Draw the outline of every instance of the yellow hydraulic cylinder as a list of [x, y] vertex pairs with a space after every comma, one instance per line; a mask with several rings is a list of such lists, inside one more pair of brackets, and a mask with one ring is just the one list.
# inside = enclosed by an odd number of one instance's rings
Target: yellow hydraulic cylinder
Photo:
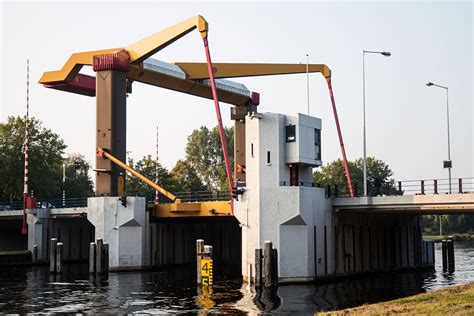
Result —
[[157, 191], [164, 195], [174, 202], [180, 203], [180, 200], [173, 194], [147, 178], [115, 157], [100, 147], [97, 147], [97, 155], [100, 159], [100, 157], [104, 157], [110, 160], [122, 168], [126, 170], [136, 177], [155, 189]]

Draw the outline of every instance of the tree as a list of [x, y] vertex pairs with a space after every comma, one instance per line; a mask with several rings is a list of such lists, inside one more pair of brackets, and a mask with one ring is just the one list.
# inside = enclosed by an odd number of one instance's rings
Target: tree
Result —
[[65, 161], [66, 166], [65, 171], [65, 186], [66, 198], [70, 198], [87, 197], [93, 196], [94, 192], [93, 182], [89, 174], [90, 165], [85, 159], [83, 155], [79, 154], [69, 154], [67, 159]]
[[[150, 198], [154, 198], [155, 190], [141, 180], [130, 174], [128, 174], [126, 182], [126, 190], [128, 195], [145, 196]], [[135, 163], [132, 158], [128, 160], [128, 165], [150, 180], [155, 181], [156, 175], [156, 160], [152, 158], [150, 155], [144, 157]], [[158, 163], [158, 185], [171, 192], [176, 192], [177, 184], [167, 169]]]
[[[391, 183], [392, 193], [396, 193], [393, 185], [394, 181], [390, 178], [393, 174], [393, 173], [389, 166], [384, 162], [369, 156], [367, 159], [367, 171], [368, 195], [374, 196], [372, 195], [382, 194], [383, 191], [382, 186], [387, 183]], [[321, 170], [313, 173], [313, 177], [314, 183], [324, 186], [331, 185], [337, 185], [340, 194], [347, 195], [348, 193], [347, 181], [342, 159], [338, 159], [322, 167]], [[348, 166], [351, 178], [353, 189], [360, 193], [363, 192], [363, 159], [359, 158], [353, 162], [348, 161]]]
[[[217, 126], [210, 130], [203, 125], [200, 129], [195, 130], [188, 136], [188, 140], [186, 146], [186, 161], [196, 170], [197, 174], [208, 190], [217, 189], [227, 189], [228, 185], [224, 159], [221, 144], [218, 127]], [[233, 128], [224, 128], [226, 141], [228, 146], [228, 150], [231, 168], [233, 167]]]
[[[66, 147], [63, 140], [57, 134], [42, 126], [42, 122], [34, 118], [30, 118], [28, 126], [29, 130], [29, 185], [30, 193], [34, 191], [34, 195], [40, 198], [59, 198], [61, 195], [62, 169], [63, 154]], [[0, 123], [0, 180], [0, 200], [21, 200], [23, 192], [24, 154], [25, 130], [25, 119], [21, 117], [17, 117], [9, 116], [6, 123]]]
[[206, 188], [199, 177], [195, 169], [185, 160], [178, 160], [175, 166], [171, 171], [171, 175], [177, 184], [178, 188], [180, 192], [191, 192], [202, 191], [206, 190]]

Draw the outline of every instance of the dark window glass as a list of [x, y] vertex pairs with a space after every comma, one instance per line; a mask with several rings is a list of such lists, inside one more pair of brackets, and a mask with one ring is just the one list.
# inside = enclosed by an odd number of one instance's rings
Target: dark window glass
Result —
[[314, 129], [314, 138], [316, 155], [316, 160], [321, 160], [321, 130], [319, 129]]
[[254, 157], [254, 145], [255, 144], [251, 143], [251, 157]]
[[286, 142], [295, 142], [296, 140], [296, 126], [294, 125], [288, 125], [290, 126], [286, 126]]
[[267, 164], [270, 164], [271, 162], [270, 155], [270, 151], [267, 151]]

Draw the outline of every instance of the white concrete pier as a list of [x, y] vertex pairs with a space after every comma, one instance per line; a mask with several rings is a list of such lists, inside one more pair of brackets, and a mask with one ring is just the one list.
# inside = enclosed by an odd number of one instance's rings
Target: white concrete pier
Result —
[[105, 242], [109, 244], [109, 255], [110, 271], [117, 270], [139, 269], [147, 267], [150, 265], [148, 246], [149, 242], [149, 215], [146, 209], [146, 199], [143, 197], [127, 197], [127, 202], [126, 207], [122, 205], [118, 197], [94, 197], [88, 199], [88, 213], [87, 218], [95, 226], [95, 239], [101, 238]]

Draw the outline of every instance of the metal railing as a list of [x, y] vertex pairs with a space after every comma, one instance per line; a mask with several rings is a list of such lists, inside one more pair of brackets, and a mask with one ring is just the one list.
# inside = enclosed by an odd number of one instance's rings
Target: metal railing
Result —
[[[87, 207], [87, 196], [82, 198], [69, 198], [64, 200], [62, 199], [42, 199], [37, 202], [36, 208], [40, 208], [44, 209], [49, 208], [49, 209], [54, 208], [68, 208]], [[23, 210], [23, 201], [14, 201], [10, 202], [0, 202], [0, 211], [19, 210]]]
[[210, 201], [219, 201], [230, 200], [230, 192], [228, 191], [197, 191], [195, 192], [179, 192], [175, 193], [176, 196], [184, 202], [189, 202]]
[[[439, 194], [450, 194], [449, 189], [449, 179], [430, 179], [426, 180], [415, 180], [393, 181], [381, 183], [379, 186], [368, 185], [369, 196], [380, 196], [403, 195], [426, 195], [430, 194], [434, 195]], [[451, 188], [451, 194], [455, 194], [474, 193], [474, 177], [466, 177], [462, 178], [452, 179]], [[327, 185], [325, 189], [327, 197], [348, 197], [348, 194], [341, 194], [341, 188], [337, 185]], [[363, 192], [355, 184], [353, 188], [355, 196], [362, 196]]]
[[[409, 195], [444, 194], [449, 194], [449, 179], [429, 179], [427, 180], [415, 180], [393, 181], [385, 183], [381, 183], [380, 186], [368, 186], [372, 196]], [[212, 191], [178, 192], [174, 194], [183, 202], [221, 201], [230, 200], [231, 196], [229, 191], [226, 190], [222, 191]], [[68, 208], [87, 207], [87, 196], [82, 198], [52, 199], [40, 199], [37, 203], [37, 208]], [[452, 179], [451, 192], [453, 194], [474, 193], [474, 177]], [[19, 201], [5, 202], [0, 202], [0, 211], [23, 210], [23, 200]], [[346, 197], [349, 195], [341, 193], [340, 187], [336, 185], [329, 185], [324, 186], [327, 197]], [[312, 182], [299, 182], [299, 186], [307, 187], [324, 187]], [[168, 203], [172, 201], [161, 195], [160, 194], [160, 203]], [[360, 196], [363, 194], [355, 184], [354, 189], [355, 196]], [[291, 186], [291, 181], [280, 181], [280, 186]], [[154, 196], [147, 196], [148, 203], [154, 201]]]
[[[319, 186], [313, 182], [309, 182], [299, 181], [297, 186], [308, 187], [321, 187]], [[292, 182], [288, 180], [289, 181], [280, 181], [280, 186], [295, 186]]]
[[[183, 202], [191, 202], [214, 201], [221, 201], [230, 200], [230, 191], [207, 191], [185, 192], [177, 192], [175, 195]], [[36, 208], [68, 208], [87, 207], [87, 196], [82, 198], [68, 198], [64, 200], [62, 199], [40, 199], [37, 203]], [[18, 201], [6, 202], [0, 202], [0, 211], [19, 210], [23, 210], [23, 200]], [[171, 201], [164, 196], [160, 195], [160, 203], [170, 203]], [[146, 196], [148, 202], [154, 202], [154, 196]]]
[[[414, 195], [437, 194], [449, 194], [449, 179], [428, 179], [426, 180], [412, 180], [398, 181], [396, 182], [397, 190], [398, 191], [405, 195]], [[469, 193], [474, 192], [474, 177], [468, 177], [466, 178], [462, 178], [452, 179], [451, 188], [451, 193], [456, 194]]]
[[[229, 190], [224, 190], [222, 191], [203, 191], [173, 192], [174, 195], [183, 202], [193, 202], [214, 201], [221, 201], [230, 200], [231, 196]], [[159, 203], [171, 203], [172, 201], [168, 198], [160, 194], [159, 197]], [[155, 201], [155, 197], [154, 193], [146, 195], [147, 203], [152, 203]]]

